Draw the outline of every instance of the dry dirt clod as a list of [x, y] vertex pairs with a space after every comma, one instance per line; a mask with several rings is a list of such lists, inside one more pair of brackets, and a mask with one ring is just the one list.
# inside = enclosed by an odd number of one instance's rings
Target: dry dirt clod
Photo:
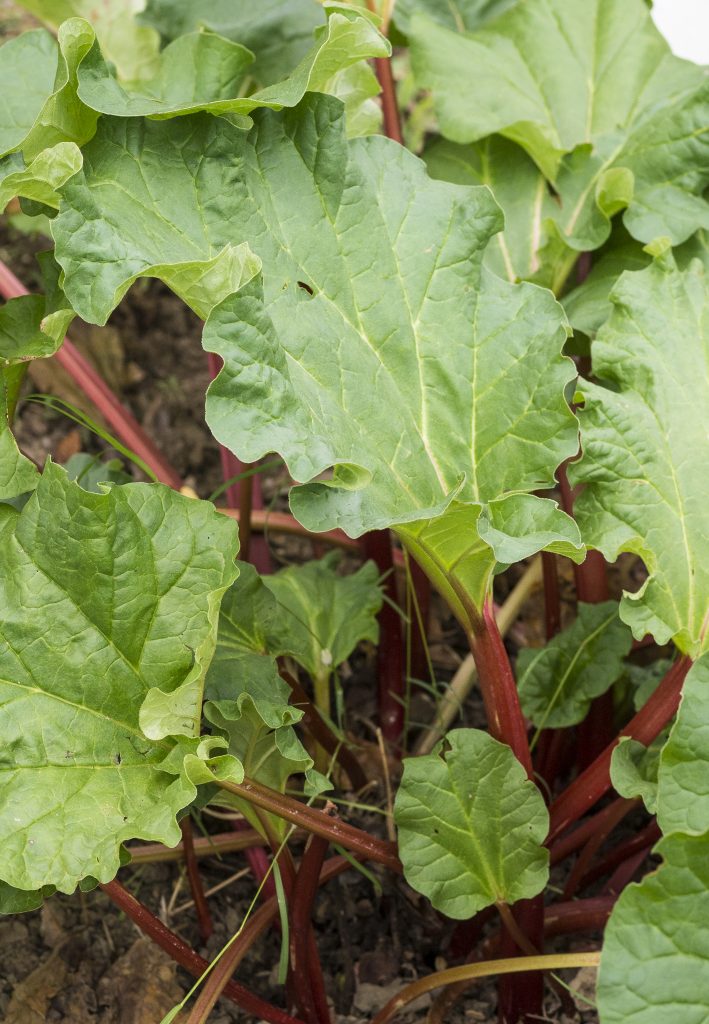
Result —
[[[175, 966], [165, 954], [149, 940], [141, 938], [136, 941], [102, 978], [98, 987], [98, 1003], [106, 1008], [100, 1019], [100, 1024], [156, 1024], [183, 996], [182, 988], [176, 981]], [[178, 1017], [175, 1024], [185, 1018]]]

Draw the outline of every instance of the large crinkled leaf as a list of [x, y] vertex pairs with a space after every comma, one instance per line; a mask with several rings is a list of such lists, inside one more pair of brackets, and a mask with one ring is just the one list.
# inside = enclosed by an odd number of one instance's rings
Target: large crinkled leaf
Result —
[[432, 90], [443, 135], [453, 141], [466, 144], [498, 132], [521, 145], [555, 186], [561, 206], [557, 227], [564, 241], [576, 249], [595, 249], [609, 234], [611, 216], [627, 207], [624, 220], [632, 235], [645, 242], [664, 234], [677, 245], [701, 226], [709, 227], [709, 207], [701, 196], [709, 180], [709, 83], [702, 68], [675, 58], [655, 27], [644, 0], [530, 0], [520, 3], [482, 30], [464, 36], [421, 15], [414, 16], [410, 29], [414, 70], [420, 84]]
[[201, 28], [206, 28], [245, 46], [255, 54], [256, 59], [252, 70], [256, 82], [262, 86], [270, 85], [287, 75], [303, 58], [312, 45], [314, 31], [325, 23], [324, 7], [316, 0], [240, 0], [148, 0], [140, 20], [158, 30], [164, 39], [172, 40]]
[[[436, 535], [445, 540], [449, 515], [467, 517], [477, 594], [484, 593], [495, 564], [494, 549], [509, 529], [512, 537], [536, 535], [578, 559], [583, 554], [574, 524], [550, 502], [522, 493], [550, 486], [558, 463], [577, 451], [576, 423], [563, 394], [576, 370], [560, 353], [567, 335], [564, 319], [551, 294], [530, 285], [510, 285], [480, 270], [485, 245], [500, 225], [500, 213], [488, 190], [430, 181], [420, 161], [385, 138], [345, 141], [341, 107], [328, 97], [309, 97], [292, 113], [259, 112], [248, 138], [218, 118], [192, 117], [166, 123], [102, 122], [96, 139], [85, 149], [85, 169], [63, 188], [64, 202], [52, 227], [70, 301], [85, 319], [103, 322], [134, 278], [159, 272], [174, 288], [174, 263], [212, 259], [228, 246], [246, 242], [262, 261], [263, 274], [213, 310], [205, 327], [204, 346], [221, 354], [226, 366], [208, 395], [207, 416], [214, 435], [249, 462], [272, 450], [283, 454], [296, 480], [312, 481], [333, 466], [333, 479], [301, 485], [290, 496], [295, 514], [312, 530], [339, 526], [352, 535], [392, 525], [405, 529], [418, 558], [441, 559], [415, 524], [443, 517]], [[478, 518], [494, 522], [490, 545], [481, 541], [476, 527]], [[458, 571], [469, 576], [465, 552], [457, 551]]]
[[337, 571], [340, 554], [334, 550], [319, 560], [284, 569], [271, 576], [263, 576], [263, 583], [276, 600], [276, 620], [272, 629], [271, 645], [278, 644], [275, 654], [289, 654], [314, 678], [330, 672], [348, 658], [360, 641], [367, 640], [376, 645], [379, 635], [377, 616], [382, 604], [382, 589], [378, 582], [378, 571], [374, 562], [368, 562], [353, 574], [341, 575]]
[[[0, 115], [0, 155], [21, 149], [26, 161], [33, 162], [45, 149], [71, 141], [79, 146], [92, 137], [96, 123], [96, 114], [81, 103], [76, 93], [76, 67], [91, 44], [93, 37], [89, 24], [74, 18], [61, 27], [58, 43], [47, 31], [41, 29], [24, 33], [0, 48], [0, 82], [3, 86], [5, 115]], [[45, 165], [55, 163], [60, 155], [66, 162], [72, 151], [64, 149], [45, 159]], [[49, 173], [49, 168], [45, 166], [44, 174]], [[36, 164], [38, 172], [43, 165]]]
[[598, 1004], [601, 1024], [705, 1024], [709, 1002], [709, 835], [691, 837], [678, 834], [662, 839], [655, 850], [665, 861], [657, 872], [649, 875], [638, 885], [629, 885], [620, 896], [606, 927], [598, 983]]
[[[120, 842], [137, 837], [175, 844], [180, 835], [175, 816], [194, 796], [194, 786], [184, 774], [172, 739], [148, 738], [139, 713], [150, 693], [177, 700], [172, 723], [175, 733], [198, 737], [203, 676], [215, 643], [219, 600], [234, 576], [233, 559], [237, 545], [235, 526], [209, 506], [156, 485], [130, 484], [97, 496], [69, 481], [63, 470], [49, 464], [23, 512], [6, 514], [0, 522], [3, 554], [0, 576], [0, 877], [15, 888], [34, 889], [49, 883], [68, 893], [87, 874], [106, 882], [118, 868]], [[190, 716], [176, 714], [186, 709], [185, 693], [191, 694]]]
[[680, 832], [697, 835], [709, 832], [709, 655], [705, 655], [690, 668], [684, 683], [681, 703], [677, 717], [660, 757], [658, 778], [657, 817], [663, 833]]
[[398, 831], [399, 851], [408, 883], [429, 898], [434, 907], [450, 917], [463, 919], [496, 902], [510, 903], [535, 896], [543, 889], [548, 877], [548, 853], [542, 845], [548, 829], [548, 815], [541, 794], [507, 746], [478, 729], [453, 729], [431, 755], [405, 759], [403, 777], [396, 797], [394, 813]]
[[518, 0], [397, 0], [393, 13], [396, 25], [404, 33], [408, 32], [414, 14], [424, 14], [437, 23], [459, 32], [472, 32], [513, 6]]
[[158, 64], [159, 37], [154, 29], [139, 24], [135, 18], [144, 8], [146, 0], [41, 0], [19, 0], [20, 5], [51, 27], [57, 30], [67, 19], [78, 18], [85, 19], [93, 25], [106, 58], [116, 66], [120, 79], [127, 80], [149, 78], [154, 75]]
[[593, 699], [606, 692], [623, 674], [625, 657], [631, 649], [632, 636], [626, 625], [618, 618], [618, 602], [608, 601], [597, 604], [579, 603], [577, 616], [572, 625], [558, 634], [541, 649], [521, 648], [517, 661], [517, 673], [520, 702], [525, 715], [540, 729], [569, 727], [583, 720]]
[[583, 537], [613, 562], [622, 550], [640, 555], [649, 570], [649, 579], [636, 594], [624, 594], [619, 613], [638, 639], [650, 632], [661, 645], [671, 639], [694, 658], [709, 648], [709, 562], [706, 557], [709, 521], [706, 485], [709, 451], [706, 411], [709, 405], [709, 283], [699, 262], [680, 272], [669, 254], [641, 272], [623, 274], [612, 293], [613, 315], [599, 333], [593, 347], [593, 372], [599, 383], [583, 382], [582, 460], [571, 467], [573, 480], [586, 484], [574, 508]]
[[504, 230], [499, 232], [486, 250], [484, 263], [498, 275], [511, 281], [529, 279], [558, 291], [578, 253], [568, 248], [553, 227], [560, 214], [559, 204], [550, 191], [546, 180], [529, 156], [517, 145], [500, 136], [491, 136], [477, 143], [465, 146], [438, 137], [425, 151], [423, 156], [429, 171], [433, 177], [461, 184], [489, 186], [505, 215]]
[[[375, 83], [368, 95], [377, 94], [376, 77], [362, 62], [369, 58], [388, 56], [390, 47], [369, 18], [354, 11], [336, 11], [331, 14], [318, 39], [301, 61], [283, 80], [256, 92], [248, 91], [253, 55], [246, 47], [214, 33], [202, 31], [179, 37], [161, 53], [154, 78], [127, 86], [121, 85], [105, 59], [96, 40], [78, 67], [78, 95], [86, 105], [99, 112], [116, 116], [143, 116], [168, 117], [187, 114], [203, 109], [215, 114], [247, 115], [260, 106], [278, 109], [297, 105], [307, 91], [328, 91], [341, 73], [359, 64], [368, 84]], [[361, 87], [352, 94], [353, 108], [368, 94]]]

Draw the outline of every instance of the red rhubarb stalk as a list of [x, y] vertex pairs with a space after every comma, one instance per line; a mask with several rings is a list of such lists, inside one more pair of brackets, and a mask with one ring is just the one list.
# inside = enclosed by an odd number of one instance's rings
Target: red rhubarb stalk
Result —
[[552, 842], [572, 824], [579, 819], [611, 788], [610, 765], [613, 750], [623, 736], [628, 736], [646, 745], [652, 743], [676, 712], [679, 705], [683, 683], [692, 663], [690, 657], [684, 656], [674, 663], [647, 702], [615, 739], [589, 767], [563, 792], [550, 809], [550, 832], [548, 841]]

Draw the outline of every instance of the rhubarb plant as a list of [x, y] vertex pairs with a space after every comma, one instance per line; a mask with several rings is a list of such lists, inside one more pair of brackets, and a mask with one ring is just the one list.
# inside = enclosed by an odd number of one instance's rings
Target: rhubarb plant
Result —
[[[114, 881], [145, 841], [183, 847], [197, 906], [203, 909], [188, 816], [207, 807], [245, 818], [277, 862], [294, 1018], [227, 978], [248, 946], [241, 931], [195, 1005], [190, 1024], [204, 1021], [222, 990], [257, 1019], [325, 1024], [329, 1016], [311, 920], [318, 884], [351, 862], [325, 859], [329, 844], [398, 873], [439, 911], [480, 937], [488, 912], [500, 919], [459, 972], [418, 980], [373, 1018], [379, 1024], [423, 991], [501, 970], [500, 1020], [539, 1019], [544, 1006], [529, 973], [598, 962], [597, 953], [544, 955], [546, 939], [576, 924], [580, 932], [606, 929], [598, 983], [600, 1022], [704, 1019], [706, 873], [702, 867], [709, 827], [706, 697], [709, 635], [707, 370], [708, 90], [705, 70], [672, 55], [643, 0], [399, 0], [396, 6], [273, 0], [261, 4], [154, 0], [123, 5], [35, 1], [23, 4], [47, 24], [0, 46], [0, 198], [49, 219], [53, 251], [41, 257], [43, 294], [27, 295], [1, 273], [0, 344], [0, 911], [20, 914], [54, 893], [100, 886], [194, 973], [202, 962]], [[275, 452], [291, 479], [287, 529], [365, 553], [372, 534], [392, 544], [388, 607], [425, 626], [425, 606], [404, 585], [412, 560], [458, 622], [476, 667], [487, 728], [453, 728], [429, 754], [397, 761], [408, 735], [381, 753], [382, 797], [396, 844], [318, 806], [327, 791], [368, 785], [361, 749], [339, 716], [348, 692], [335, 673], [362, 641], [394, 649], [382, 612], [384, 578], [373, 562], [343, 573], [334, 554], [262, 576], [238, 554], [237, 514], [244, 539], [270, 516], [247, 502], [226, 510], [160, 483], [135, 482], [115, 464], [96, 469], [90, 456], [38, 467], [22, 451], [20, 404], [27, 364], [57, 354], [156, 478], [166, 475], [150, 441], [63, 339], [74, 317], [103, 326], [140, 278], [159, 278], [203, 321], [202, 345], [221, 368], [204, 396], [206, 423], [220, 445], [248, 467]], [[497, 578], [521, 562], [526, 580], [543, 553], [546, 645], [505, 644], [496, 621]], [[396, 87], [389, 62], [391, 27], [399, 61], [436, 115], [419, 157], [402, 146]], [[557, 570], [566, 562], [580, 598], [561, 609]], [[607, 567], [621, 559], [643, 582], [627, 593]], [[631, 808], [642, 824], [630, 841], [612, 833]], [[646, 858], [661, 832], [659, 872], [643, 878]], [[312, 835], [297, 868], [291, 825]], [[563, 870], [563, 896], [548, 883], [551, 863]], [[590, 900], [577, 897], [600, 877], [606, 888]]]

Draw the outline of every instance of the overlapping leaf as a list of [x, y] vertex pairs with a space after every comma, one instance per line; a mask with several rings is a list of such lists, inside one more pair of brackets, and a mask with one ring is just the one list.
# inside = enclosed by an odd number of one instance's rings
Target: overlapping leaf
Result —
[[394, 10], [395, 25], [405, 33], [409, 30], [412, 17], [416, 14], [423, 14], [437, 23], [459, 32], [472, 32], [513, 6], [518, 0], [397, 0]]
[[101, 0], [100, 4], [92, 0], [19, 0], [20, 5], [51, 27], [57, 30], [67, 19], [80, 18], [89, 21], [95, 30], [106, 58], [116, 66], [120, 79], [127, 80], [150, 78], [155, 74], [158, 64], [159, 36], [154, 29], [139, 24], [136, 17], [145, 5], [145, 0]]
[[[132, 280], [141, 274], [159, 274], [173, 286], [181, 266], [197, 269], [246, 242], [261, 260], [264, 273], [211, 311], [203, 343], [223, 356], [226, 366], [208, 396], [208, 418], [215, 435], [249, 462], [274, 449], [284, 456], [296, 480], [311, 481], [333, 466], [333, 479], [306, 484], [292, 493], [294, 513], [313, 530], [340, 525], [352, 535], [395, 524], [420, 557], [443, 569], [452, 535], [448, 515], [465, 521], [468, 552], [456, 549], [457, 571], [473, 579], [476, 601], [484, 596], [498, 547], [505, 557], [505, 537], [522, 538], [516, 550], [556, 544], [574, 557], [583, 557], [575, 526], [553, 504], [525, 493], [551, 484], [557, 464], [576, 450], [576, 424], [563, 396], [575, 368], [559, 355], [567, 334], [560, 308], [546, 291], [503, 283], [480, 269], [484, 248], [501, 221], [488, 189], [467, 189], [429, 180], [417, 159], [383, 138], [345, 141], [340, 107], [325, 97], [308, 97], [293, 114], [260, 112], [248, 138], [223, 121], [197, 117], [166, 123], [102, 122], [98, 136], [86, 150], [86, 168], [63, 188], [64, 201], [53, 230], [70, 300], [86, 319], [103, 322]], [[478, 518], [489, 528], [490, 544], [480, 539]], [[429, 534], [425, 523], [443, 516]]]
[[661, 748], [667, 738], [666, 731], [657, 741], [648, 747], [628, 737], [623, 737], [613, 752], [610, 770], [611, 779], [614, 789], [623, 797], [631, 799], [640, 797], [650, 813], [655, 814], [657, 810], [657, 778]]
[[586, 484], [575, 508], [583, 536], [612, 562], [621, 551], [635, 552], [643, 559], [651, 576], [638, 593], [623, 596], [620, 614], [638, 639], [649, 632], [662, 644], [672, 638], [682, 650], [696, 658], [709, 648], [709, 565], [706, 554], [709, 531], [709, 508], [705, 495], [709, 453], [706, 413], [709, 403], [709, 287], [703, 267], [697, 263], [680, 272], [668, 255], [643, 271], [623, 275], [611, 295], [614, 313], [593, 344], [593, 372], [602, 383], [583, 383], [584, 410], [581, 416], [583, 459], [573, 467], [573, 479]]
[[709, 835], [693, 837], [676, 835], [665, 837], [655, 849], [665, 861], [658, 871], [647, 876], [640, 885], [629, 885], [618, 899], [606, 928], [598, 984], [598, 1006], [602, 1024], [627, 1024], [633, 1020], [643, 1024], [704, 1024], [709, 997]]
[[[224, 596], [221, 607], [216, 651], [207, 674], [205, 694], [209, 700], [205, 707], [206, 718], [229, 740], [229, 752], [243, 764], [245, 775], [282, 792], [293, 773], [312, 774], [313, 761], [298, 739], [293, 727], [302, 717], [302, 711], [289, 703], [290, 690], [279, 674], [274, 656], [280, 652], [281, 618], [276, 600], [252, 566], [246, 563], [238, 563], [239, 575]], [[220, 794], [220, 801], [237, 806], [256, 827], [260, 827], [258, 816], [246, 802], [227, 794]], [[283, 822], [273, 819], [273, 827], [280, 831]]]
[[243, 95], [251, 76], [252, 52], [244, 46], [214, 33], [201, 31], [179, 37], [161, 53], [154, 76], [131, 86], [122, 86], [103, 55], [97, 39], [81, 60], [77, 72], [79, 97], [87, 106], [99, 112], [116, 116], [141, 116], [168, 117], [187, 114], [203, 109], [215, 114], [247, 115], [258, 107], [277, 108], [295, 106], [307, 91], [329, 92], [331, 84], [336, 85], [343, 72], [358, 65], [366, 81], [358, 85], [347, 80], [354, 90], [343, 90], [343, 99], [351, 99], [355, 111], [361, 100], [377, 92], [376, 81], [371, 70], [361, 63], [369, 58], [387, 56], [391, 49], [369, 18], [354, 11], [336, 10], [330, 16], [319, 37], [295, 68], [288, 68], [288, 76], [266, 88]]
[[[0, 82], [5, 100], [0, 118], [0, 156], [21, 150], [26, 161], [32, 163], [44, 150], [62, 143], [72, 142], [80, 146], [91, 137], [95, 129], [96, 114], [83, 105], [76, 95], [76, 66], [93, 41], [93, 33], [86, 22], [75, 19], [66, 23], [60, 31], [58, 43], [49, 33], [42, 29], [26, 32], [0, 47]], [[52, 161], [55, 166], [52, 179], [57, 186], [56, 162], [60, 157], [66, 162], [68, 150], [54, 153]], [[45, 158], [45, 164], [36, 166], [42, 178], [53, 169], [46, 166], [49, 158]], [[11, 166], [11, 170], [17, 172], [18, 166]]]
[[497, 902], [510, 903], [537, 895], [543, 888], [548, 876], [548, 853], [542, 845], [548, 829], [548, 817], [543, 798], [509, 748], [478, 729], [449, 731], [445, 741], [430, 755], [405, 760], [403, 778], [395, 801], [395, 819], [398, 829], [399, 851], [408, 883], [431, 900], [433, 906], [453, 918], [467, 919], [482, 908]]
[[[234, 575], [235, 529], [206, 504], [185, 498], [161, 486], [133, 484], [90, 495], [50, 463], [32, 497], [19, 515], [9, 509], [0, 520], [2, 536], [0, 655], [0, 876], [12, 886], [29, 891], [50, 883], [68, 893], [87, 874], [105, 882], [116, 874], [119, 843], [135, 836], [174, 844], [180, 836], [174, 815], [192, 799], [194, 787], [181, 770], [186, 753], [196, 762], [193, 739], [176, 748], [157, 726], [169, 722], [175, 735], [198, 736], [203, 675], [215, 643], [219, 599]], [[148, 716], [148, 733], [140, 707], [152, 693], [162, 696], [161, 717]]]
[[554, 228], [560, 212], [558, 203], [551, 193], [544, 177], [531, 159], [519, 146], [500, 136], [492, 136], [475, 144], [464, 146], [438, 138], [422, 154], [433, 177], [461, 184], [490, 186], [505, 215], [505, 225], [488, 247], [485, 254], [485, 263], [500, 276], [510, 281], [531, 279], [557, 292], [578, 254], [568, 248]]
[[256, 82], [262, 86], [270, 85], [287, 75], [303, 58], [311, 47], [315, 30], [325, 23], [324, 7], [315, 0], [261, 0], [255, 5], [252, 0], [148, 0], [140, 21], [157, 29], [165, 40], [171, 41], [190, 32], [205, 28], [249, 48], [256, 56], [253, 72]]
[[628, 206], [624, 219], [632, 235], [645, 243], [662, 234], [678, 244], [701, 226], [709, 227], [709, 207], [701, 196], [709, 180], [709, 85], [702, 69], [674, 57], [652, 21], [644, 0], [532, 0], [516, 6], [482, 30], [464, 36], [419, 14], [412, 19], [409, 31], [414, 67], [419, 82], [432, 90], [443, 134], [454, 142], [467, 143], [499, 132], [524, 148], [555, 187], [562, 207], [555, 221], [564, 241], [575, 249], [595, 249], [610, 233], [609, 217]]
[[517, 678], [521, 705], [525, 714], [539, 729], [568, 727], [583, 720], [593, 699], [606, 692], [620, 678], [624, 667], [623, 660], [630, 650], [632, 639], [630, 632], [618, 616], [618, 605], [614, 600], [597, 604], [579, 603], [577, 617], [571, 626], [561, 632], [540, 649], [524, 648], [520, 650], [517, 661]]
[[709, 833], [709, 655], [705, 655], [692, 666], [685, 680], [680, 708], [668, 740], [661, 753], [658, 777], [657, 809], [658, 821], [663, 833], [678, 832], [695, 835]]

